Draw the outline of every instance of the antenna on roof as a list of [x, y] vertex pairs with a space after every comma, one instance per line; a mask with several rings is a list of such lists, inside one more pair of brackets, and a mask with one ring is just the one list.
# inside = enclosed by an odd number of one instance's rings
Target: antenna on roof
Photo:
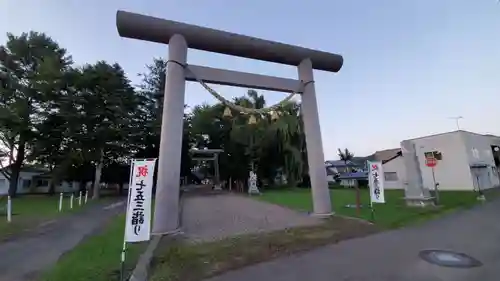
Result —
[[457, 129], [458, 130], [460, 130], [460, 127], [459, 120], [465, 118], [462, 116], [458, 116], [454, 117], [449, 117], [449, 119], [454, 119], [456, 123]]

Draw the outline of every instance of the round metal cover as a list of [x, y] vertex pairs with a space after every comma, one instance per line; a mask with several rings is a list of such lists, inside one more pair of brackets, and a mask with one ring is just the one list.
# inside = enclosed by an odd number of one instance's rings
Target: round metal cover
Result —
[[481, 266], [482, 264], [480, 261], [463, 253], [459, 253], [451, 251], [441, 250], [424, 250], [419, 253], [420, 258], [432, 264], [433, 264], [445, 267], [468, 268]]

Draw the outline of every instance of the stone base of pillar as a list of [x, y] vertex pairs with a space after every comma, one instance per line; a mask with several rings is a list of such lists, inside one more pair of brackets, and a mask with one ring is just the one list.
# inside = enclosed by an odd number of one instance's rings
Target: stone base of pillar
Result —
[[259, 187], [255, 187], [253, 188], [249, 187], [248, 192], [249, 195], [259, 195], [261, 194], [258, 188]]
[[405, 197], [406, 205], [410, 207], [424, 207], [435, 206], [434, 200], [436, 199], [433, 197]]
[[327, 218], [332, 216], [335, 215], [335, 212], [331, 212], [329, 213], [319, 213], [321, 214], [315, 213], [311, 213], [310, 216], [318, 218]]

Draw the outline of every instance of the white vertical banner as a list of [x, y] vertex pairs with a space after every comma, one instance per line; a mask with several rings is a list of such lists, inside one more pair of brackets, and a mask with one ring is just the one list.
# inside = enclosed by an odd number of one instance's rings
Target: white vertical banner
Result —
[[132, 164], [131, 177], [129, 188], [129, 194], [126, 217], [125, 236], [125, 242], [137, 242], [150, 240], [151, 228], [151, 215], [152, 195], [153, 181], [156, 159], [150, 160], [134, 160]]
[[368, 161], [369, 175], [368, 173], [370, 196], [371, 203], [385, 203], [384, 188], [384, 174], [382, 164], [382, 162], [378, 161], [377, 162], [373, 161]]

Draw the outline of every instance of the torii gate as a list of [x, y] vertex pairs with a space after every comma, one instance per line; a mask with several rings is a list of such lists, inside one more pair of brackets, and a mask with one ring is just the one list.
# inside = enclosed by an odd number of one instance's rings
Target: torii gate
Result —
[[[118, 10], [116, 18], [117, 29], [120, 36], [153, 42], [168, 44], [168, 60], [164, 98], [159, 156], [159, 165], [153, 228], [153, 234], [164, 234], [177, 231], [179, 227], [179, 185], [185, 88], [185, 81], [202, 81], [209, 83], [285, 92], [296, 92], [302, 95], [301, 105], [305, 134], [314, 211], [314, 215], [323, 216], [331, 215], [332, 211], [326, 173], [313, 74], [313, 69], [335, 72], [339, 71], [343, 63], [343, 58], [339, 55], [227, 32]], [[187, 54], [189, 48], [265, 61], [297, 66], [299, 80], [276, 77], [191, 65], [187, 68]]]
[[[219, 154], [223, 152], [223, 150], [221, 149], [210, 149], [204, 148], [206, 149], [190, 149], [189, 151], [191, 154], [191, 159], [198, 162], [203, 161], [213, 161], [214, 165], [214, 182], [213, 182], [215, 191], [216, 190], [221, 190], [220, 183], [220, 179], [219, 158]], [[205, 156], [202, 157], [197, 157], [193, 155], [200, 154]], [[212, 156], [207, 156], [207, 155], [211, 155]]]

